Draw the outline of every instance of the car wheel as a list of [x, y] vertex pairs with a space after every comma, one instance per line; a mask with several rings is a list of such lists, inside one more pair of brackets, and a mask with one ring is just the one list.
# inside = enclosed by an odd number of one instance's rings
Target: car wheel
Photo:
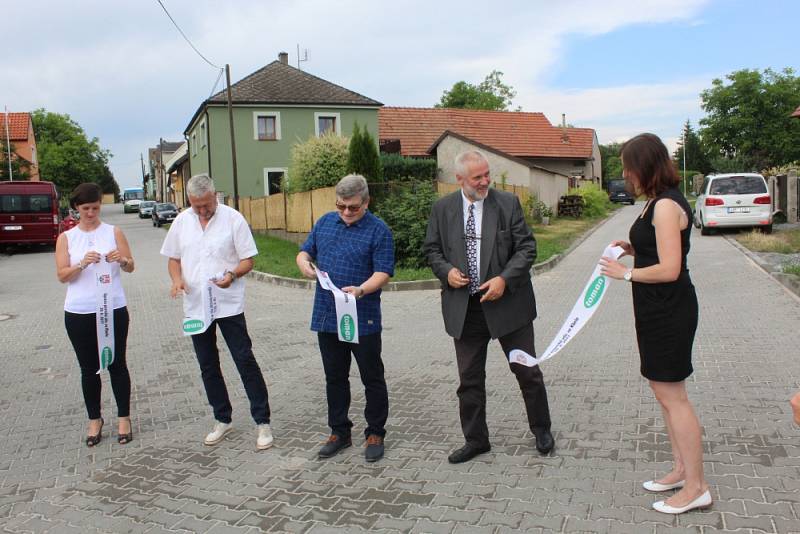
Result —
[[632, 206], [635, 204], [635, 200], [631, 200], [630, 203], [631, 207]]
[[700, 223], [700, 227], [701, 235], [706, 236], [711, 235], [712, 231], [711, 229], [705, 226], [701, 219]]
[[768, 224], [768, 225], [761, 226], [760, 229], [763, 234], [771, 234], [773, 225], [772, 224]]

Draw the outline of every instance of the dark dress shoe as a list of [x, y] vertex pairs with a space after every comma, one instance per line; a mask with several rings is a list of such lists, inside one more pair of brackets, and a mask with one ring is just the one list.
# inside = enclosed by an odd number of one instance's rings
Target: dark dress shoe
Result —
[[365, 456], [365, 460], [371, 463], [380, 460], [384, 455], [384, 441], [382, 437], [375, 435], [369, 435], [366, 441]]
[[454, 464], [465, 462], [470, 460], [476, 456], [483, 453], [489, 452], [491, 449], [490, 445], [486, 445], [481, 447], [476, 447], [466, 443], [463, 447], [456, 450], [448, 456], [449, 463]]
[[552, 434], [549, 429], [541, 429], [539, 430], [534, 430], [534, 434], [536, 439], [536, 447], [538, 451], [542, 454], [548, 454], [553, 449], [554, 445], [554, 439]]
[[326, 442], [318, 453], [318, 458], [329, 458], [335, 455], [343, 449], [351, 446], [352, 444], [351, 438], [343, 438], [335, 434], [331, 434]]

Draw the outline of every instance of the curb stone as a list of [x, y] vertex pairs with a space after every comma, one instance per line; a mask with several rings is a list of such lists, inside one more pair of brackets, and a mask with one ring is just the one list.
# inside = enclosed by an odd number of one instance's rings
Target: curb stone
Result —
[[[531, 274], [547, 272], [552, 269], [599, 228], [620, 212], [620, 210], [616, 210], [582, 234], [563, 252], [555, 255], [545, 261], [533, 265]], [[316, 280], [290, 278], [253, 270], [245, 276], [263, 282], [281, 286], [302, 289], [314, 289], [316, 285]], [[389, 282], [382, 291], [434, 290], [441, 289], [441, 282], [437, 279], [430, 279], [426, 280]]]
[[758, 254], [751, 251], [739, 243], [734, 237], [727, 235], [722, 235], [733, 247], [737, 249], [777, 282], [794, 294], [795, 296], [800, 297], [800, 277], [787, 273], [770, 270], [771, 265], [765, 263]]

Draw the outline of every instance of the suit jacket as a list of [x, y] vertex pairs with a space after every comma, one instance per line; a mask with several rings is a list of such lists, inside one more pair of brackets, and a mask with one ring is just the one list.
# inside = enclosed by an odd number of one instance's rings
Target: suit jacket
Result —
[[[481, 228], [480, 253], [480, 283], [499, 275], [507, 282], [505, 292], [499, 300], [483, 302], [482, 306], [489, 330], [493, 338], [501, 337], [530, 323], [536, 316], [536, 307], [530, 273], [537, 254], [536, 242], [525, 220], [520, 202], [515, 195], [492, 188], [484, 201]], [[456, 339], [461, 338], [469, 299], [468, 286], [453, 289], [447, 281], [449, 271], [455, 267], [468, 274], [462, 194], [459, 190], [440, 199], [434, 204], [428, 224], [423, 250], [434, 273], [442, 284], [442, 311], [447, 333]]]

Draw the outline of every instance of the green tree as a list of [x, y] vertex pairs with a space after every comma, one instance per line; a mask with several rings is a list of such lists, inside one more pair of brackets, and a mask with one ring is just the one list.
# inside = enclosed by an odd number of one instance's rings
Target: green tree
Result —
[[333, 186], [347, 173], [348, 163], [348, 139], [332, 133], [327, 133], [319, 137], [311, 137], [307, 141], [294, 145], [291, 152], [291, 165], [289, 171], [289, 192], [307, 191], [318, 188]]
[[30, 162], [20, 156], [17, 152], [13, 143], [10, 144], [11, 156], [11, 176], [9, 175], [8, 154], [9, 147], [6, 143], [2, 143], [2, 148], [0, 151], [0, 181], [8, 181], [12, 176], [14, 180], [28, 180], [30, 177], [29, 168]]
[[604, 182], [613, 179], [620, 179], [622, 176], [622, 164], [620, 154], [622, 144], [616, 142], [598, 146], [601, 154], [602, 170], [602, 177]]
[[418, 182], [404, 185], [394, 191], [375, 208], [375, 214], [387, 223], [392, 231], [395, 248], [395, 259], [398, 267], [421, 268], [427, 266], [427, 261], [422, 251], [428, 221], [432, 207], [438, 197], [432, 182]]
[[374, 138], [370, 134], [366, 126], [361, 130], [355, 122], [352, 136], [350, 139], [348, 153], [348, 172], [360, 174], [366, 178], [368, 182], [375, 182], [382, 181], [381, 161], [379, 156]]
[[49, 112], [42, 108], [30, 113], [36, 135], [40, 175], [41, 179], [55, 182], [62, 191], [70, 191], [79, 184], [85, 182], [101, 183], [101, 179], [108, 181], [110, 173], [107, 167], [111, 152], [101, 148], [97, 137], [89, 139], [82, 127], [67, 114]]
[[726, 75], [726, 81], [714, 78], [711, 88], [701, 92], [702, 107], [708, 115], [700, 120], [701, 128], [699, 133], [707, 152], [711, 167], [717, 171], [722, 171], [731, 164], [737, 165], [739, 171], [751, 170], [780, 165], [800, 158], [800, 121], [789, 117], [800, 101], [800, 80], [789, 67], [780, 72], [767, 69], [763, 71], [744, 69]]
[[712, 169], [699, 136], [693, 129], [688, 118], [683, 129], [682, 137], [678, 142], [678, 146], [673, 155], [674, 160], [678, 169], [683, 169], [684, 163], [684, 149], [686, 152], [685, 166], [687, 170], [691, 170], [699, 172], [703, 174], [708, 174]]
[[508, 111], [516, 94], [513, 88], [502, 81], [503, 72], [494, 69], [482, 82], [476, 85], [463, 81], [456, 82], [451, 89], [444, 91], [439, 102], [435, 104], [435, 108], [457, 108]]

